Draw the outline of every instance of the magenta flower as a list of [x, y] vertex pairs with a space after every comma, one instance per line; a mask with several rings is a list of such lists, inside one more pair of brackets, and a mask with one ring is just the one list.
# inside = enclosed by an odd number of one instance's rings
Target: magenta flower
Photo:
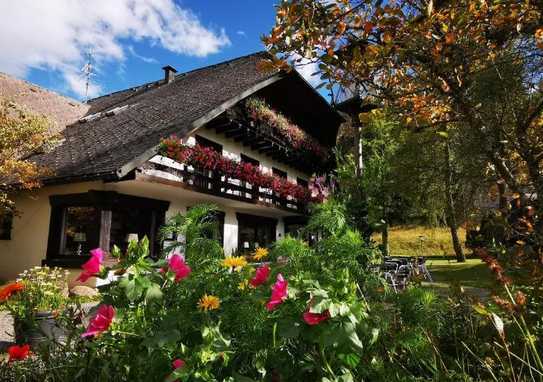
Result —
[[170, 257], [169, 262], [169, 267], [175, 274], [175, 282], [178, 282], [183, 279], [187, 277], [191, 272], [191, 268], [185, 262], [184, 257], [178, 254], [175, 254]]
[[272, 294], [270, 299], [266, 306], [268, 311], [272, 311], [285, 300], [286, 300], [288, 291], [288, 282], [283, 278], [282, 274], [278, 273], [277, 278], [272, 290]]
[[97, 276], [100, 271], [101, 265], [104, 259], [105, 253], [99, 247], [90, 251], [91, 258], [85, 263], [82, 266], [83, 272], [78, 276], [77, 281], [86, 282], [89, 278]]
[[251, 285], [256, 288], [257, 287], [262, 284], [266, 282], [269, 276], [271, 270], [269, 266], [267, 265], [263, 265], [256, 270], [256, 273], [254, 277], [249, 281], [250, 285]]
[[175, 370], [181, 368], [185, 366], [185, 361], [181, 359], [175, 359], [172, 363], [172, 368]]
[[305, 322], [309, 325], [313, 326], [318, 324], [329, 319], [330, 318], [330, 314], [328, 310], [325, 311], [321, 313], [312, 313], [308, 310], [303, 314], [303, 318]]
[[82, 335], [83, 338], [87, 337], [91, 337], [99, 335], [108, 329], [115, 316], [115, 309], [110, 305], [101, 305], [98, 309], [96, 314], [91, 320], [86, 330]]

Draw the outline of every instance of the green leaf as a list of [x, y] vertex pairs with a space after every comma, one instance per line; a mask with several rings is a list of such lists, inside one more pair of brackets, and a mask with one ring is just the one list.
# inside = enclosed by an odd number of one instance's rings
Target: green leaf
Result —
[[139, 284], [137, 283], [135, 279], [133, 279], [128, 281], [125, 288], [125, 292], [127, 299], [133, 302], [134, 301], [141, 297], [143, 290]]
[[162, 299], [163, 295], [159, 284], [154, 283], [153, 282], [147, 290], [146, 295], [145, 297], [146, 301], [157, 301]]
[[297, 338], [299, 335], [301, 330], [301, 326], [299, 322], [295, 322], [287, 320], [283, 320], [278, 322], [278, 333], [280, 337], [288, 339]]

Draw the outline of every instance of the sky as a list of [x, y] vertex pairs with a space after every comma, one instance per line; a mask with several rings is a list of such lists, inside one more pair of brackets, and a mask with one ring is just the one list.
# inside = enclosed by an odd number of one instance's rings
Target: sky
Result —
[[[84, 100], [86, 96], [86, 79], [83, 69], [88, 61], [88, 51], [92, 58], [92, 72], [88, 95], [93, 97], [163, 78], [162, 66], [170, 65], [182, 72], [209, 65], [265, 49], [259, 37], [270, 31], [274, 23], [275, 10], [274, 5], [278, 0], [46, 0], [5, 0], [0, 3], [0, 71], [31, 82], [78, 100]], [[303, 75], [313, 83], [319, 82], [310, 76], [314, 69], [305, 65]]]

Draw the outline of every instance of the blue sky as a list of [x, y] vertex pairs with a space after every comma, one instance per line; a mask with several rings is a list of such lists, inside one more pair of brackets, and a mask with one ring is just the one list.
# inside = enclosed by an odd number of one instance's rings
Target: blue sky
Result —
[[274, 23], [275, 3], [279, 0], [102, 0], [49, 0], [45, 2], [30, 0], [0, 2], [0, 48], [3, 54], [0, 58], [0, 71], [19, 77], [80, 100], [84, 98], [84, 76], [81, 70], [85, 62], [85, 51], [92, 50], [95, 63], [90, 92], [92, 97], [162, 78], [161, 67], [167, 64], [174, 66], [180, 72], [212, 64], [264, 49], [260, 39], [261, 34], [269, 32]]

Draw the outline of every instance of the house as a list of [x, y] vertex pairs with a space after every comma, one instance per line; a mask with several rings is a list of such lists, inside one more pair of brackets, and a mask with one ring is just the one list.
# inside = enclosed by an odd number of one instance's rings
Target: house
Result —
[[0, 240], [0, 279], [11, 279], [24, 269], [41, 264], [77, 269], [88, 257], [88, 250], [97, 247], [109, 250], [114, 245], [125, 248], [128, 238], [148, 236], [154, 254], [161, 250], [157, 230], [169, 217], [200, 203], [214, 203], [219, 207], [218, 222], [226, 255], [269, 245], [303, 223], [309, 194], [307, 187], [312, 174], [324, 172], [342, 119], [319, 94], [296, 71], [264, 73], [258, 70], [257, 63], [268, 54], [260, 52], [178, 75], [172, 66], [166, 66], [161, 80], [99, 97], [88, 102], [89, 109], [75, 122], [66, 127], [60, 144], [47, 152], [35, 155], [30, 159], [51, 170], [52, 175], [43, 180], [43, 188], [15, 195], [16, 205], [21, 214], [13, 219], [7, 240]]

